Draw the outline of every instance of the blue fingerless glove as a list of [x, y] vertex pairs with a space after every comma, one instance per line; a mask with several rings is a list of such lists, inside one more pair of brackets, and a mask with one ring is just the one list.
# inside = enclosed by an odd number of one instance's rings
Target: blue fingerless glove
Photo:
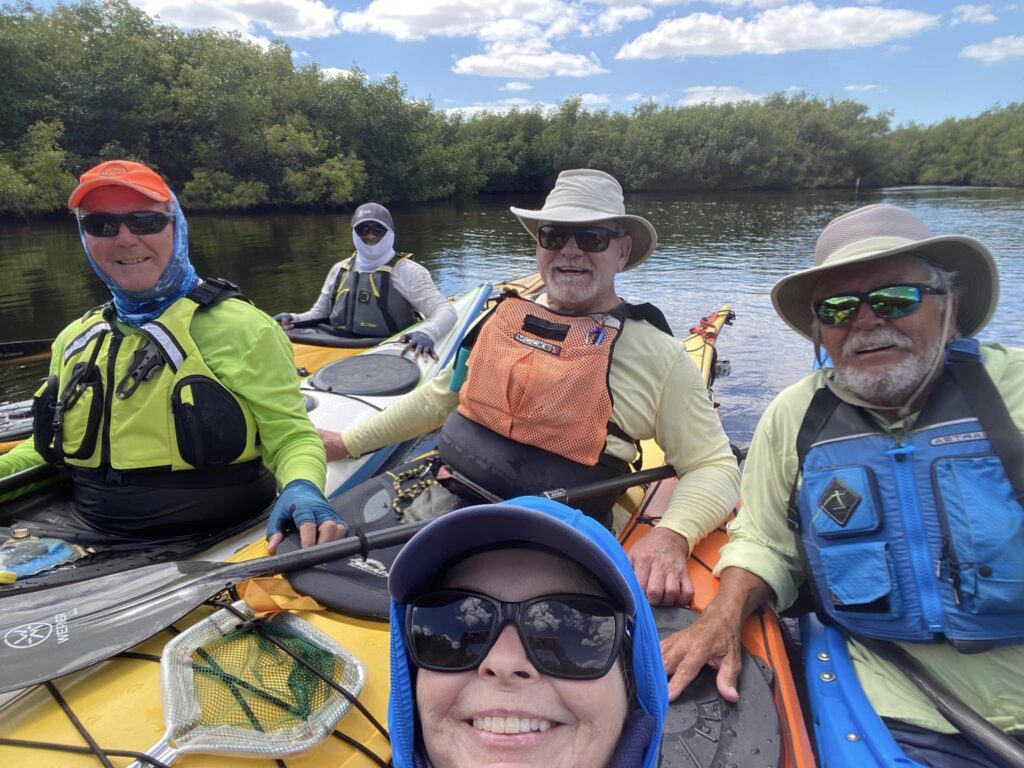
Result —
[[430, 355], [434, 353], [434, 341], [427, 334], [420, 332], [412, 332], [402, 336], [402, 341], [409, 345], [414, 353], [418, 355]]
[[327, 501], [319, 489], [311, 482], [302, 479], [289, 482], [279, 495], [271, 511], [267, 527], [267, 536], [277, 533], [283, 533], [299, 527], [302, 523], [313, 522], [318, 526], [322, 523], [331, 520], [347, 526], [344, 520]]

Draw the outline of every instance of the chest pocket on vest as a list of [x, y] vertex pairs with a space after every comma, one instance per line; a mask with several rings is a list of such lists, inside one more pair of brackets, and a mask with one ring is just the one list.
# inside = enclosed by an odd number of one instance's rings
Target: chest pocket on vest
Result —
[[891, 549], [879, 535], [884, 522], [874, 476], [868, 467], [852, 466], [843, 468], [829, 467], [805, 473], [800, 492], [812, 508], [809, 530], [809, 548], [813, 548], [820, 559], [825, 582], [822, 597], [830, 601], [834, 609], [841, 612], [868, 612], [878, 615], [898, 615], [901, 610]]
[[954, 582], [958, 584], [962, 608], [974, 614], [1019, 612], [1024, 601], [1024, 510], [1016, 500], [999, 458], [995, 456], [940, 459], [933, 467], [933, 479], [941, 500], [939, 513], [945, 517], [949, 540], [947, 560]]
[[228, 464], [238, 458], [246, 447], [246, 422], [241, 408], [230, 393], [218, 383], [206, 377], [197, 375], [186, 377], [177, 383], [172, 394], [172, 405], [178, 449], [183, 459], [194, 467], [199, 468]]

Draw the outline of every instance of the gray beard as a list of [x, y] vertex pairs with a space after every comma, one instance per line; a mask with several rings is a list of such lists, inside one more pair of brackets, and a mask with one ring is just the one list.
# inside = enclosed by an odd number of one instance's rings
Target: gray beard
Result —
[[[911, 396], [929, 373], [936, 349], [924, 349], [881, 371], [867, 372], [858, 370], [839, 362], [835, 362], [835, 380], [841, 387], [867, 402], [882, 405], [904, 405], [907, 398]], [[911, 349], [910, 339], [891, 327], [852, 335], [845, 340], [842, 351], [844, 358], [854, 354], [857, 349], [876, 344], [892, 344], [904, 349]]]

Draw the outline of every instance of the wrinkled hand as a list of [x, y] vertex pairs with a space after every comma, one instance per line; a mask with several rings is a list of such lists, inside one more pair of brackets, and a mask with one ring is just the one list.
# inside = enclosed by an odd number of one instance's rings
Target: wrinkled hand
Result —
[[349, 452], [339, 432], [318, 428], [316, 428], [324, 446], [327, 460], [330, 461], [349, 458]]
[[741, 667], [740, 621], [706, 610], [692, 625], [668, 637], [661, 642], [661, 651], [666, 671], [669, 675], [669, 699], [674, 700], [693, 681], [705, 665], [717, 669], [716, 684], [719, 694], [728, 701], [736, 703], [739, 699], [737, 683]]
[[274, 554], [287, 531], [297, 528], [300, 536], [300, 543], [303, 548], [345, 537], [347, 533], [347, 524], [314, 484], [306, 480], [293, 480], [283, 489], [272, 508], [267, 526], [268, 554]]
[[694, 595], [694, 589], [687, 573], [688, 544], [684, 537], [667, 528], [656, 527], [629, 549], [628, 555], [639, 582], [651, 605], [689, 605]]
[[413, 352], [413, 359], [420, 357], [438, 359], [438, 357], [434, 351], [434, 341], [427, 334], [420, 332], [411, 332], [401, 337], [400, 341], [406, 342], [406, 346], [401, 351], [401, 356], [405, 356], [407, 352]]
[[273, 319], [281, 324], [282, 328], [286, 330], [293, 328], [294, 318], [293, 314], [288, 312], [283, 312], [274, 316]]

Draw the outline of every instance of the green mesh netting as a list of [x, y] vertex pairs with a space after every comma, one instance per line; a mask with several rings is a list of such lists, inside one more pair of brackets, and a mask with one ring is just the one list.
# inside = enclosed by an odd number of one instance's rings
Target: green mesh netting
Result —
[[[165, 648], [161, 664], [166, 740], [148, 753], [152, 756], [161, 755], [165, 758], [186, 752], [282, 757], [306, 751], [329, 734], [351, 705], [345, 696], [268, 639], [243, 625], [253, 614], [243, 601], [233, 606], [242, 612], [241, 618], [228, 611], [218, 611], [176, 637]], [[285, 612], [260, 625], [264, 632], [357, 698], [365, 680], [365, 668], [347, 649], [303, 619]]]

